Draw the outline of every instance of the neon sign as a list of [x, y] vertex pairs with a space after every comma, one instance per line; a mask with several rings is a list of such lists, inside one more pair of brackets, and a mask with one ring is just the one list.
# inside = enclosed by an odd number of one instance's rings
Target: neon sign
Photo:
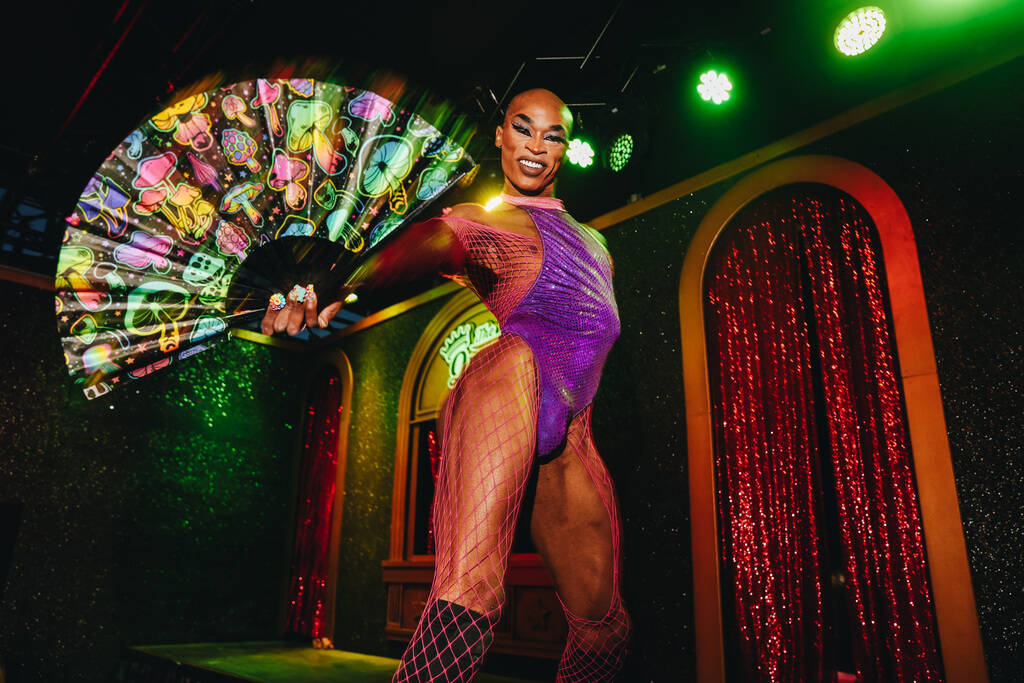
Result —
[[491, 319], [480, 323], [466, 322], [458, 325], [449, 333], [440, 347], [439, 354], [448, 367], [448, 376], [447, 387], [452, 388], [471, 358], [487, 343], [497, 338], [500, 334], [500, 328], [495, 320]]

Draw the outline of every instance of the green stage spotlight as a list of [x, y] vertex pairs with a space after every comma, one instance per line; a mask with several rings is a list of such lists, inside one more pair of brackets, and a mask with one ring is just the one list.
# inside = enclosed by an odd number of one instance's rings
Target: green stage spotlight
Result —
[[886, 27], [885, 14], [881, 8], [873, 6], [866, 6], [853, 11], [842, 20], [836, 29], [834, 35], [834, 44], [841, 53], [848, 56], [853, 56], [863, 53], [875, 45], [882, 36]]
[[700, 96], [703, 100], [712, 102], [718, 105], [730, 99], [730, 92], [733, 88], [733, 84], [725, 73], [719, 73], [714, 70], [710, 70], [700, 75], [700, 82], [696, 88]]
[[628, 133], [621, 133], [613, 142], [609, 148], [607, 162], [610, 169], [614, 172], [618, 172], [622, 170], [630, 160], [635, 149], [635, 142], [633, 136]]
[[581, 168], [585, 168], [593, 164], [595, 153], [591, 145], [587, 142], [577, 138], [570, 141], [566, 155], [571, 163], [576, 165]]

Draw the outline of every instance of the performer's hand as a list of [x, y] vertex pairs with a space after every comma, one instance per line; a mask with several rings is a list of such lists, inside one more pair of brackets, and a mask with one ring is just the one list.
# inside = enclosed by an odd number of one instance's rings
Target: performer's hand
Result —
[[311, 284], [305, 288], [297, 285], [286, 295], [276, 294], [272, 296], [261, 324], [261, 331], [268, 336], [285, 331], [290, 335], [298, 334], [305, 326], [325, 328], [341, 309], [346, 292], [342, 292], [339, 299], [329, 304], [318, 313], [318, 298]]

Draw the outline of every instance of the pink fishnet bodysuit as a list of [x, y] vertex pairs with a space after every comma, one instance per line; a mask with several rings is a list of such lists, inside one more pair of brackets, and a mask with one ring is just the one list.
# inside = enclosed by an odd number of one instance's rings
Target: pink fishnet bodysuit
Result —
[[[533, 349], [520, 335], [505, 332], [479, 352], [463, 372], [439, 412], [442, 458], [434, 504], [434, 531], [437, 549], [434, 580], [426, 606], [394, 679], [398, 681], [471, 681], [489, 645], [505, 599], [504, 580], [524, 492], [537, 455], [542, 381]], [[611, 480], [594, 444], [590, 426], [590, 397], [552, 441], [564, 435], [565, 447], [562, 456], [580, 459], [607, 512], [611, 535], [612, 577], [608, 609], [602, 619], [583, 619], [564, 606], [570, 631], [558, 670], [559, 682], [611, 681], [623, 664], [630, 623], [619, 592], [620, 521]], [[545, 265], [545, 239], [491, 227], [449, 215], [445, 220], [457, 237], [465, 256], [465, 271], [453, 277], [479, 295], [503, 328], [531, 291]], [[541, 208], [567, 219], [558, 200]], [[610, 265], [604, 260], [606, 268], [610, 292]]]

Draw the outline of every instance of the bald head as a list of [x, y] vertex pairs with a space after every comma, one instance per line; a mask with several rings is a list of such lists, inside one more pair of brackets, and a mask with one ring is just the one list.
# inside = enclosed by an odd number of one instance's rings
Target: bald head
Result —
[[504, 123], [507, 124], [510, 116], [513, 116], [524, 108], [541, 107], [549, 108], [556, 113], [556, 117], [561, 119], [567, 135], [571, 134], [573, 123], [573, 117], [564, 101], [551, 91], [543, 88], [536, 88], [520, 92], [511, 99], [506, 109]]
[[501, 150], [501, 161], [505, 182], [504, 191], [509, 194], [540, 196], [552, 196], [554, 182], [568, 146], [568, 140], [572, 127], [572, 116], [564, 102], [551, 91], [543, 89], [531, 89], [518, 94], [510, 100], [503, 123], [495, 132], [495, 146]]

